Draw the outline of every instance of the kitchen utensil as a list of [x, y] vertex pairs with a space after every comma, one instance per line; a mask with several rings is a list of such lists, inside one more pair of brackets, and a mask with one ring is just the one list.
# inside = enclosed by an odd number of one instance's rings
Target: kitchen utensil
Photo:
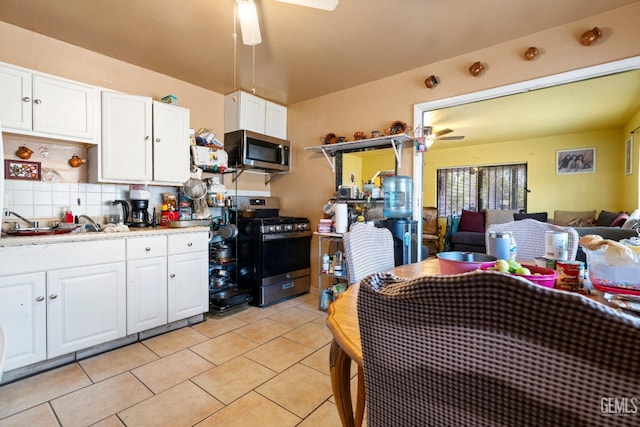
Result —
[[207, 189], [207, 185], [203, 180], [194, 178], [189, 178], [183, 185], [182, 189], [185, 196], [192, 200], [196, 219], [205, 219], [210, 217], [208, 206], [206, 201]]
[[489, 262], [496, 261], [496, 257], [480, 253], [468, 252], [452, 251], [450, 252], [443, 252], [436, 255], [439, 261], [440, 269], [441, 274], [457, 274], [477, 270], [484, 264]]
[[118, 223], [122, 224], [130, 219], [129, 218], [129, 206], [127, 201], [123, 200], [114, 200], [111, 205], [116, 205], [120, 204], [122, 207], [122, 214], [121, 221]]
[[232, 251], [230, 246], [226, 244], [220, 244], [215, 247], [215, 255], [216, 259], [220, 262], [224, 262], [229, 261], [232, 257]]
[[220, 227], [219, 232], [220, 236], [225, 240], [235, 238], [238, 234], [238, 229], [236, 225], [234, 224], [224, 224]]
[[227, 277], [223, 277], [219, 276], [217, 277], [213, 277], [210, 282], [214, 287], [222, 287], [226, 286], [229, 280]]

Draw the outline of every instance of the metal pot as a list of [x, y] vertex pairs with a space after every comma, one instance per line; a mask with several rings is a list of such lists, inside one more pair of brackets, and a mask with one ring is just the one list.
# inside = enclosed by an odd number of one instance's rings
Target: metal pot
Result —
[[216, 259], [219, 261], [226, 261], [231, 259], [232, 257], [232, 251], [230, 246], [225, 244], [221, 244], [217, 246], [216, 245], [215, 253]]
[[232, 224], [225, 224], [220, 227], [219, 232], [220, 236], [225, 240], [235, 238], [238, 234], [238, 229], [236, 225]]
[[224, 277], [215, 277], [213, 278], [212, 278], [211, 282], [214, 287], [222, 287], [226, 286], [229, 280], [228, 278]]
[[219, 301], [228, 299], [234, 297], [237, 293], [237, 289], [234, 287], [229, 287], [229, 288], [218, 291], [210, 294], [210, 298], [213, 300], [217, 300]]
[[247, 208], [243, 210], [242, 209], [241, 214], [243, 219], [254, 218], [257, 216], [257, 211], [253, 209], [249, 208]]
[[230, 277], [230, 273], [228, 270], [220, 269], [215, 269], [214, 272], [215, 277], [221, 277], [228, 278]]

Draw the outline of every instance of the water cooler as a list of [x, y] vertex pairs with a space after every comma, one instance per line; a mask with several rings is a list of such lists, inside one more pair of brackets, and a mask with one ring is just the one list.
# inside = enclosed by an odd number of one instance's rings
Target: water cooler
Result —
[[412, 182], [410, 177], [406, 176], [392, 176], [384, 179], [383, 185], [384, 193], [384, 203], [383, 214], [385, 218], [382, 223], [382, 226], [390, 230], [393, 236], [394, 242], [394, 258], [396, 266], [417, 262], [418, 247], [417, 234], [418, 221], [410, 219], [412, 215]]

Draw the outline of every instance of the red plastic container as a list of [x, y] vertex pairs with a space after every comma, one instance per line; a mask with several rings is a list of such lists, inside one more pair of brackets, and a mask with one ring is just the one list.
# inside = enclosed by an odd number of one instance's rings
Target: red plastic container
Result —
[[[557, 274], [555, 270], [545, 268], [536, 266], [535, 265], [521, 264], [522, 266], [527, 268], [531, 271], [532, 275], [519, 275], [513, 274], [515, 276], [524, 278], [536, 284], [541, 286], [550, 288], [554, 288]], [[486, 263], [481, 265], [481, 270], [488, 270], [493, 267], [496, 263]], [[539, 275], [533, 275], [535, 273], [539, 273]]]

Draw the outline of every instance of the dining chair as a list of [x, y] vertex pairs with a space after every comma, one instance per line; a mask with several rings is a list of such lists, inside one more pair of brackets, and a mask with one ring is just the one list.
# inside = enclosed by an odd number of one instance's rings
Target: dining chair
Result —
[[390, 231], [385, 228], [379, 228], [363, 223], [356, 223], [351, 227], [351, 231], [343, 234], [343, 239], [347, 268], [349, 284], [357, 283], [369, 274], [375, 273], [392, 269], [395, 267], [394, 256], [394, 246], [393, 237]]
[[545, 231], [551, 231], [568, 232], [568, 256], [569, 260], [575, 260], [578, 248], [579, 236], [575, 228], [559, 226], [552, 224], [531, 219], [524, 219], [522, 220], [499, 224], [492, 224], [488, 226], [485, 235], [486, 248], [489, 248], [489, 238], [490, 232], [495, 231], [499, 232], [510, 231], [516, 242], [517, 248], [516, 259], [524, 261], [534, 261], [535, 257], [545, 256]]
[[371, 427], [384, 426], [467, 426], [637, 426], [640, 415], [638, 397], [640, 386], [640, 319], [626, 315], [582, 295], [539, 286], [519, 277], [488, 271], [475, 271], [453, 276], [428, 276], [415, 279], [402, 279], [387, 273], [378, 273], [360, 282], [357, 306], [367, 398], [367, 425]]
[[[390, 270], [395, 268], [393, 235], [387, 228], [379, 228], [363, 223], [355, 223], [349, 232], [343, 234], [343, 242], [345, 253], [349, 285], [359, 282], [370, 274]], [[361, 426], [363, 418], [365, 403], [365, 393], [364, 376], [362, 367], [358, 367], [358, 380], [355, 417], [355, 426]]]
[[434, 248], [434, 254], [438, 252], [440, 248], [441, 232], [441, 227], [438, 222], [438, 211], [436, 207], [423, 207], [422, 214], [422, 238], [423, 244], [428, 247], [428, 244], [433, 244]]

